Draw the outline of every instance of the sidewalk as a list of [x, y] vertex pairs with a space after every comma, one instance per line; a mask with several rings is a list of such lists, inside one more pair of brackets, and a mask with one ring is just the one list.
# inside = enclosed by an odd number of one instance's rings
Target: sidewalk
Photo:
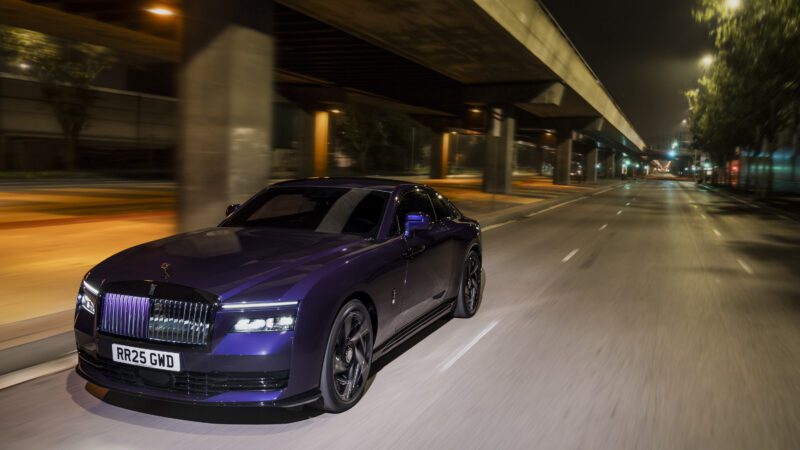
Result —
[[699, 187], [716, 193], [725, 196], [750, 207], [758, 209], [762, 209], [785, 219], [798, 223], [800, 223], [800, 195], [789, 193], [776, 193], [768, 197], [764, 197], [754, 194], [731, 189], [723, 186], [716, 186], [705, 184], [700, 184]]
[[[94, 181], [81, 184], [72, 181], [68, 184], [0, 185], [0, 247], [4, 256], [0, 276], [0, 351], [21, 350], [23, 346], [56, 336], [71, 338], [72, 317], [78, 285], [84, 274], [93, 266], [107, 257], [128, 247], [175, 233], [175, 188], [173, 184], [140, 182], [102, 184]], [[529, 177], [514, 180], [513, 195], [495, 195], [482, 192], [480, 178], [464, 178], [440, 180], [414, 180], [430, 185], [452, 200], [466, 215], [480, 220], [484, 226], [492, 224], [602, 189], [622, 182], [618, 180], [605, 181], [597, 185], [555, 186], [545, 179]], [[61, 341], [49, 350], [62, 352], [65, 346]]]

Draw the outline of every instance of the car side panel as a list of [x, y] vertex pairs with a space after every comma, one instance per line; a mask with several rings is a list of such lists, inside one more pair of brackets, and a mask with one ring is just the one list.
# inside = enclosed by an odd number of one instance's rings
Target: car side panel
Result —
[[399, 302], [393, 301], [392, 289], [398, 289], [405, 274], [405, 260], [402, 255], [401, 241], [395, 240], [380, 243], [346, 257], [321, 270], [287, 293], [287, 297], [302, 298], [298, 310], [290, 369], [290, 378], [287, 395], [293, 395], [305, 392], [318, 386], [329, 333], [336, 315], [343, 304], [356, 292], [368, 295], [375, 307], [377, 318], [377, 333], [374, 345], [379, 345], [393, 334], [396, 318], [400, 310]]

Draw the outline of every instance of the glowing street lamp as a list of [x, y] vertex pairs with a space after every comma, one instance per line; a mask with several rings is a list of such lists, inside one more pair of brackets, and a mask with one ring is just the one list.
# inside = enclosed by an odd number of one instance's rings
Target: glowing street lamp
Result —
[[152, 7], [145, 10], [146, 11], [152, 14], [162, 16], [174, 16], [176, 13], [172, 10], [168, 8], [161, 6], [155, 6], [157, 7]]
[[741, 6], [741, 0], [727, 0], [726, 5], [727, 9], [730, 11], [734, 11], [740, 8]]
[[708, 54], [703, 57], [700, 62], [701, 66], [707, 69], [711, 67], [711, 66], [714, 62], [714, 56], [710, 54]]

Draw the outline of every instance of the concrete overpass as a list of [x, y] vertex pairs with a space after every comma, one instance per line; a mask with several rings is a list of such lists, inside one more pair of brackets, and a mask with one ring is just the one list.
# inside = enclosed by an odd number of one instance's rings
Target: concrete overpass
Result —
[[179, 26], [165, 27], [145, 18], [144, 2], [5, 0], [0, 4], [0, 22], [114, 48], [135, 58], [161, 60], [179, 64], [181, 108], [181, 227], [190, 228], [214, 222], [227, 202], [244, 198], [261, 186], [269, 176], [269, 156], [272, 138], [272, 103], [278, 95], [301, 104], [308, 112], [307, 174], [326, 175], [330, 107], [345, 102], [369, 102], [412, 114], [441, 134], [432, 147], [431, 175], [438, 178], [447, 174], [448, 133], [456, 129], [486, 134], [484, 186], [488, 192], [505, 193], [511, 190], [513, 143], [534, 130], [546, 130], [554, 135], [557, 156], [554, 183], [569, 184], [573, 148], [583, 146], [589, 182], [597, 179], [596, 164], [602, 151], [612, 169], [619, 165], [617, 153], [639, 154], [645, 144], [608, 92], [542, 5], [534, 0], [408, 0], [404, 2], [371, 2], [360, 0], [279, 0], [275, 3], [259, 0], [169, 2], [178, 13]]

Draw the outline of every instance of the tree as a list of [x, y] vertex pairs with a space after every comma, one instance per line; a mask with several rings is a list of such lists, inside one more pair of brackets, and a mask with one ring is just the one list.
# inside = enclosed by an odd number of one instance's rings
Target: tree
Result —
[[367, 172], [367, 158], [371, 149], [384, 145], [387, 141], [387, 135], [386, 128], [383, 122], [383, 114], [374, 108], [358, 105], [350, 105], [346, 110], [341, 121], [339, 122], [337, 130], [344, 145], [352, 151], [358, 162], [359, 168], [362, 172]]
[[752, 156], [766, 155], [768, 163], [766, 190], [772, 189], [772, 163], [779, 132], [793, 124], [797, 134], [797, 117], [796, 110], [800, 93], [800, 3], [796, 0], [743, 0], [737, 8], [731, 8], [731, 2], [723, 0], [699, 0], [694, 16], [701, 22], [709, 24], [715, 43], [715, 62], [699, 81], [700, 87], [687, 95], [692, 109], [692, 130], [696, 137], [695, 144], [719, 155], [729, 155], [732, 148], [738, 145], [757, 150]]
[[89, 125], [90, 109], [96, 99], [95, 94], [91, 87], [97, 76], [112, 64], [115, 59], [111, 51], [103, 47], [61, 39], [32, 31], [0, 25], [0, 43], [11, 56], [12, 63], [40, 82], [43, 98], [51, 107], [63, 134], [67, 148], [65, 165], [68, 170], [76, 169], [77, 152], [81, 132]]

